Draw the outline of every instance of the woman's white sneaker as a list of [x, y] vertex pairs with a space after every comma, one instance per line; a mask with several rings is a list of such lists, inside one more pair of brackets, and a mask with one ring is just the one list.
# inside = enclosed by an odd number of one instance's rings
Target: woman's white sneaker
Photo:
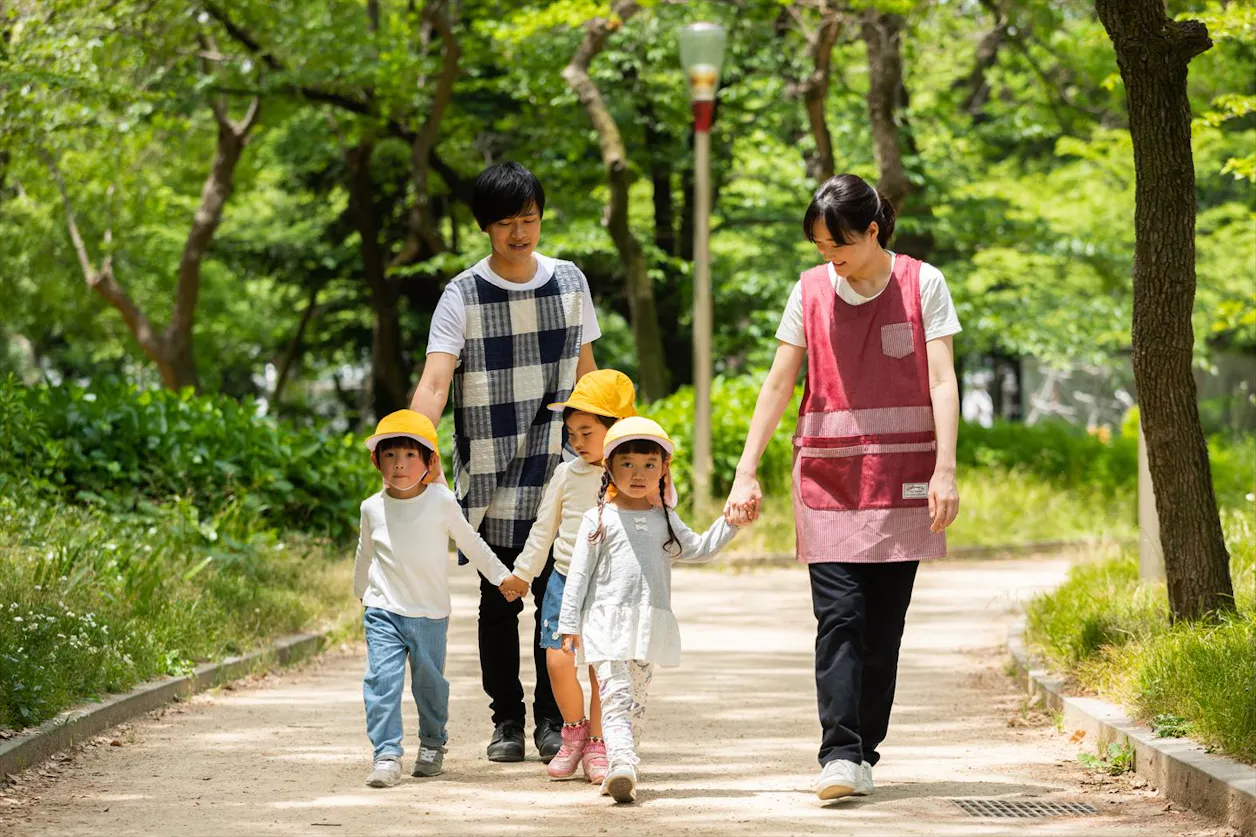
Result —
[[858, 779], [854, 788], [853, 795], [858, 796], [867, 796], [872, 794], [875, 790], [872, 774], [872, 767], [868, 762], [864, 761], [860, 766]]
[[[817, 796], [822, 800], [831, 800], [853, 795], [861, 783], [863, 771], [862, 766], [849, 761], [835, 760], [824, 765], [814, 785]], [[869, 771], [868, 785], [871, 784]]]

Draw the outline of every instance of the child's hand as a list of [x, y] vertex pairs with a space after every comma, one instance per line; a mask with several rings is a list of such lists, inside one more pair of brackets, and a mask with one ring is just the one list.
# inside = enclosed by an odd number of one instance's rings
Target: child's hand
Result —
[[507, 600], [512, 602], [526, 595], [529, 586], [528, 583], [513, 575], [509, 575], [499, 586], [499, 590]]
[[580, 647], [580, 639], [579, 635], [571, 634], [564, 634], [562, 637], [562, 650], [566, 653], [574, 655], [575, 651]]

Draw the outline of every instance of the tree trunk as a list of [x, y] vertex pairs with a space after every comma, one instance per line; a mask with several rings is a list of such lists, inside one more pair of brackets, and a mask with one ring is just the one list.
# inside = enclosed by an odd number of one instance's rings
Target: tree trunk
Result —
[[[441, 72], [436, 84], [431, 107], [412, 144], [411, 155], [411, 176], [413, 188], [413, 201], [409, 215], [409, 233], [399, 253], [393, 261], [394, 265], [408, 264], [428, 258], [444, 251], [445, 246], [432, 205], [429, 184], [432, 152], [436, 144], [443, 115], [452, 98], [461, 52], [453, 31], [448, 9], [444, 2], [429, 2], [424, 10], [423, 18], [440, 36], [443, 50]], [[420, 80], [421, 87], [426, 80]]]
[[1191, 116], [1186, 84], [1189, 60], [1212, 46], [1206, 27], [1198, 21], [1175, 21], [1165, 16], [1163, 0], [1096, 0], [1096, 9], [1112, 41], [1126, 92], [1136, 174], [1135, 243], [1133, 283], [1132, 361], [1160, 527], [1171, 615], [1174, 620], [1192, 620], [1235, 608], [1229, 564], [1213, 489], [1207, 449], [1199, 420], [1194, 379], [1191, 372], [1193, 337], [1191, 316], [1195, 293], [1195, 189], [1190, 130]]
[[672, 194], [672, 165], [665, 153], [659, 151], [666, 143], [666, 138], [658, 129], [652, 106], [647, 103], [641, 110], [644, 126], [644, 142], [650, 157], [650, 170], [654, 219], [654, 242], [666, 255], [673, 256], [677, 255], [677, 243], [676, 222]]
[[934, 239], [928, 230], [931, 212], [922, 194], [914, 194], [903, 160], [904, 153], [915, 154], [915, 143], [903, 112], [907, 106], [907, 91], [903, 81], [901, 45], [905, 21], [901, 16], [870, 9], [864, 13], [861, 32], [867, 48], [869, 71], [869, 88], [867, 99], [874, 154], [879, 170], [878, 190], [889, 199], [897, 211], [899, 223], [895, 237], [895, 249], [925, 261], [933, 249]]
[[[693, 217], [695, 197], [694, 173], [692, 163], [682, 169], [680, 176], [682, 211], [679, 223], [679, 235], [677, 245], [677, 256], [683, 260], [692, 262], [694, 257], [693, 249], [694, 233]], [[693, 139], [693, 134], [691, 130], [690, 139], [690, 159], [692, 159]]]
[[282, 397], [291, 374], [301, 354], [306, 331], [316, 312], [318, 295], [322, 289], [322, 285], [316, 285], [310, 289], [308, 300], [299, 321], [297, 329], [287, 351], [281, 361], [277, 374], [276, 384], [270, 397], [270, 411], [272, 415], [278, 415]]
[[974, 65], [967, 78], [957, 80], [952, 87], [966, 91], [961, 109], [971, 117], [974, 123], [979, 124], [988, 120], [983, 108], [989, 99], [991, 88], [986, 75], [997, 61], [1000, 49], [1008, 34], [1010, 25], [1002, 7], [993, 0], [983, 0], [982, 4], [994, 19], [994, 26], [979, 40], [974, 59]]
[[387, 278], [385, 253], [379, 239], [379, 229], [374, 202], [375, 191], [371, 173], [372, 143], [368, 140], [348, 150], [347, 159], [350, 181], [350, 206], [359, 235], [364, 277], [370, 290], [370, 300], [374, 315], [371, 360], [371, 406], [377, 419], [407, 405], [409, 381], [403, 354], [398, 304], [400, 297], [400, 286]]
[[[93, 264], [81, 235], [63, 177], [51, 155], [44, 155], [62, 197], [70, 236], [86, 283], [95, 292], [118, 310], [139, 346], [157, 367], [164, 386], [171, 389], [190, 387], [199, 390], [199, 379], [193, 348], [193, 333], [202, 264], [234, 187], [234, 173], [259, 114], [260, 102], [254, 98], [243, 120], [234, 123], [228, 116], [226, 103], [219, 99], [212, 100], [211, 105], [218, 127], [216, 152], [179, 261], [174, 305], [169, 325], [159, 332], [145, 313], [131, 298], [114, 273], [111, 255], [106, 255], [98, 268]], [[112, 228], [107, 228], [102, 239], [107, 247], [112, 242]], [[114, 189], [111, 185], [108, 190], [110, 200]]]
[[862, 24], [862, 36], [866, 44], [869, 73], [869, 87], [867, 99], [874, 154], [880, 173], [878, 188], [900, 211], [904, 206], [911, 187], [904, 167], [899, 139], [900, 128], [897, 115], [901, 104], [899, 95], [902, 83], [901, 41], [904, 21], [900, 15], [870, 9], [865, 12]]
[[639, 11], [638, 4], [629, 0], [617, 0], [612, 5], [613, 18], [595, 18], [586, 25], [585, 36], [570, 62], [562, 72], [563, 78], [578, 96], [597, 132], [610, 190], [604, 222], [622, 260], [626, 274], [631, 324], [637, 349], [641, 396], [648, 401], [662, 397], [667, 391], [667, 374], [652, 281], [648, 275], [645, 257], [641, 244], [631, 232], [629, 221], [629, 189], [632, 177], [625, 148], [618, 127], [601, 94], [588, 72], [591, 62], [602, 50], [607, 36]]
[[832, 141], [825, 114], [825, 109], [831, 74], [831, 55], [840, 30], [840, 21], [837, 11], [829, 8], [829, 3], [821, 3], [821, 21], [815, 32], [808, 35], [808, 50], [813, 69], [800, 87], [815, 149], [805, 157], [807, 175], [821, 184], [835, 175], [835, 164]]

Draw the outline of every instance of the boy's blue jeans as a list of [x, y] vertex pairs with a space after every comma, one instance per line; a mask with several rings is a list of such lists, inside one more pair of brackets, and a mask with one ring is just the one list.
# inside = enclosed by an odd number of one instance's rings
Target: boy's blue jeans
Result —
[[423, 746], [437, 748], [446, 744], [449, 698], [449, 684], [444, 675], [448, 619], [433, 619], [401, 616], [379, 608], [368, 607], [365, 611], [364, 622], [367, 644], [367, 668], [363, 685], [368, 735], [374, 746], [374, 757], [401, 756], [403, 735], [401, 705], [405, 676], [406, 658], [410, 659], [412, 678], [412, 692], [418, 709], [420, 742]]

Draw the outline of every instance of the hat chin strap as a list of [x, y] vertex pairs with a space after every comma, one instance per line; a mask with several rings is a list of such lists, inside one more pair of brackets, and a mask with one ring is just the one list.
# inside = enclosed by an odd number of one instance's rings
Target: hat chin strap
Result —
[[391, 488], [395, 491], [403, 492], [411, 490], [421, 484], [427, 477], [430, 472], [430, 468], [414, 482], [407, 486], [398, 486], [386, 477], [384, 479], [385, 486]]

